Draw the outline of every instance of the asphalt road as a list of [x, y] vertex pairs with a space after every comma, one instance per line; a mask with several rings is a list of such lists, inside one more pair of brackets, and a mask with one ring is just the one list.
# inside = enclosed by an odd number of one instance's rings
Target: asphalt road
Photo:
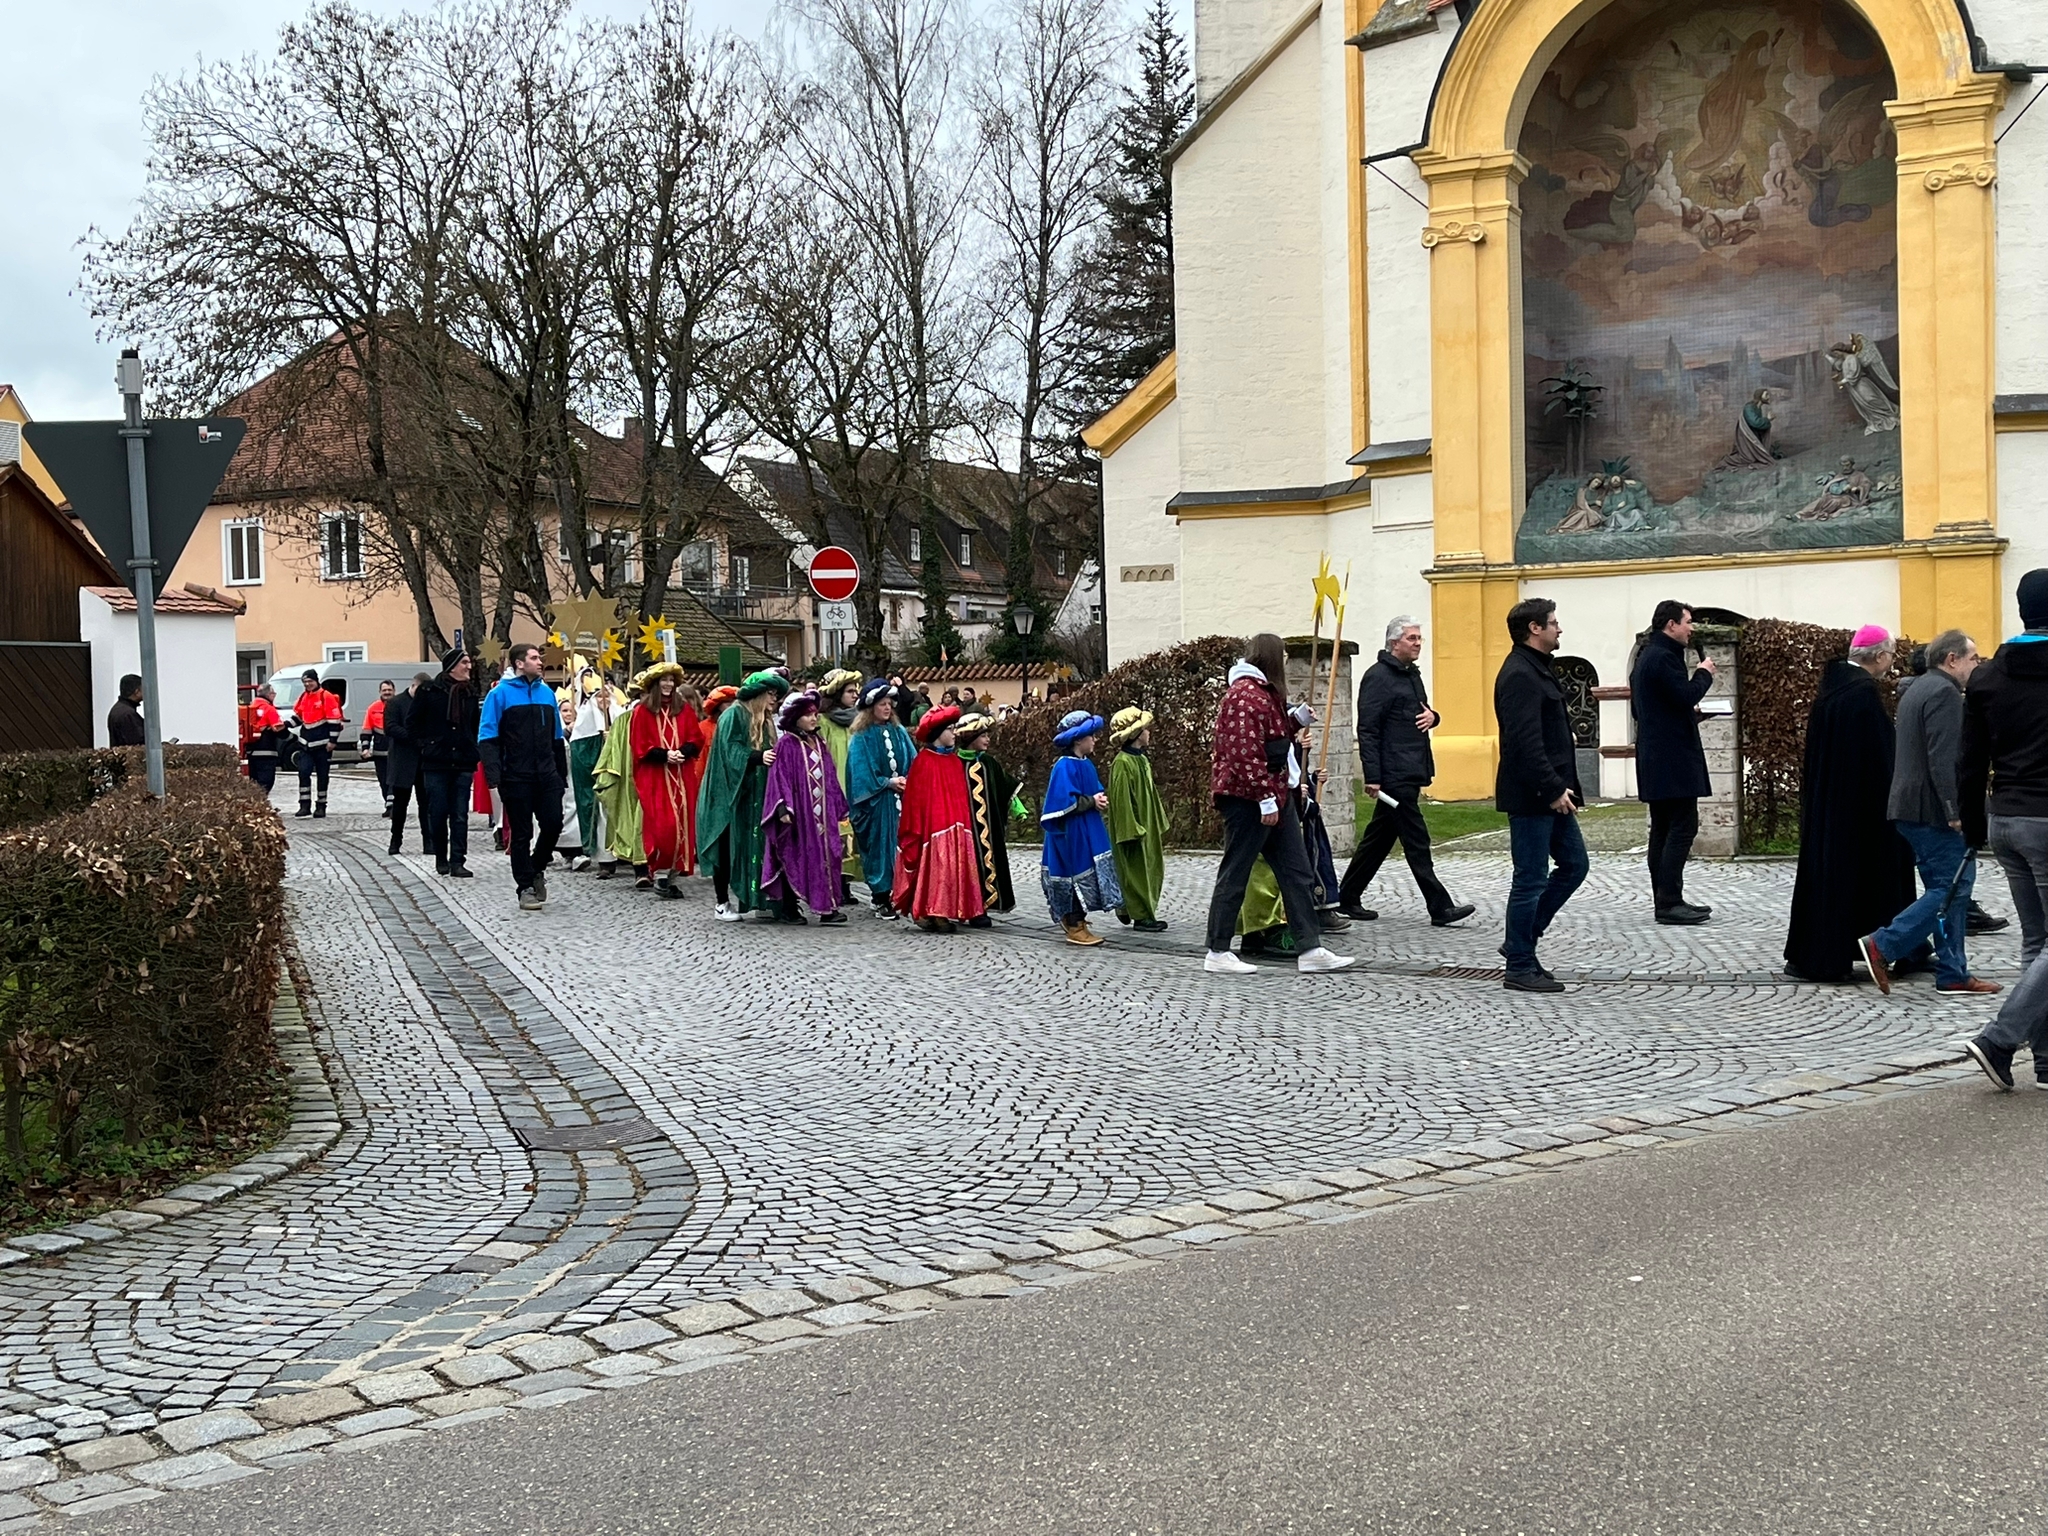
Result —
[[1274, 1237], [1029, 1299], [1000, 1301], [867, 1335], [304, 1466], [79, 1522], [135, 1535], [305, 1533], [991, 1532], [1826, 1533], [2039, 1533], [2048, 1523], [2048, 1186], [2048, 1093], [1997, 1095], [1976, 1082], [1630, 1156]]

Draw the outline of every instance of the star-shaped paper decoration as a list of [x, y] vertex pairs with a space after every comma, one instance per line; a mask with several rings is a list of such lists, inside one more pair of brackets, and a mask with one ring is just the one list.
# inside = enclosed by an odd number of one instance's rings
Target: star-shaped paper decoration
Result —
[[557, 630], [549, 632], [546, 638], [546, 645], [566, 653], [569, 648], [569, 643], [562, 632]]
[[556, 601], [549, 617], [566, 650], [595, 649], [600, 636], [617, 622], [617, 600], [594, 594], [581, 599]]
[[650, 661], [661, 661], [665, 655], [659, 632], [675, 627], [664, 615], [659, 615], [642, 622], [639, 633], [639, 648]]
[[606, 629], [603, 633], [603, 648], [596, 658], [598, 666], [608, 669], [618, 666], [624, 659], [625, 652], [622, 637], [616, 629]]
[[505, 649], [504, 643], [495, 636], [487, 636], [477, 645], [477, 654], [488, 666], [495, 667], [500, 665]]

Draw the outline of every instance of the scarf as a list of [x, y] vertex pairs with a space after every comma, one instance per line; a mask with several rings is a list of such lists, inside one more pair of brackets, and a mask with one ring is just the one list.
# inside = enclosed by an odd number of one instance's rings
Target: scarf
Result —
[[849, 729], [858, 710], [854, 707], [843, 707], [825, 711], [825, 718], [842, 729]]

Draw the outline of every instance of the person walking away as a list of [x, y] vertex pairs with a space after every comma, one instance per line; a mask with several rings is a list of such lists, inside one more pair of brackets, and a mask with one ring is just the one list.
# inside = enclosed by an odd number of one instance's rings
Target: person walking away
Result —
[[1552, 660], [1563, 635], [1554, 601], [1528, 597], [1511, 608], [1506, 622], [1514, 643], [1495, 680], [1494, 705], [1499, 743], [1495, 808], [1508, 815], [1513, 874], [1505, 921], [1506, 990], [1549, 993], [1563, 991], [1563, 985], [1538, 960], [1538, 944], [1558, 913], [1586, 877], [1590, 865], [1576, 817], [1584, 801], [1577, 775], [1574, 738]]
[[846, 916], [840, 909], [844, 892], [842, 823], [847, 820], [847, 807], [831, 755], [820, 736], [820, 699], [815, 692], [793, 694], [782, 704], [777, 721], [782, 732], [765, 785], [762, 814], [764, 829], [762, 891], [782, 922], [802, 925], [805, 921], [798, 902], [810, 907], [823, 925], [845, 924]]
[[1131, 706], [1117, 712], [1110, 722], [1109, 742], [1118, 752], [1112, 761], [1108, 794], [1108, 817], [1122, 902], [1117, 911], [1118, 918], [1141, 932], [1164, 932], [1168, 925], [1156, 916], [1164, 879], [1163, 849], [1166, 815], [1148, 756], [1153, 713]]
[[1988, 845], [2004, 871], [2021, 929], [2023, 971], [1990, 1024], [1965, 1045], [1970, 1055], [2000, 1088], [2013, 1088], [2012, 1062], [2020, 1046], [2031, 1045], [2036, 1089], [2048, 1089], [2048, 569], [2036, 568], [2020, 578], [2017, 595], [2023, 632], [2006, 641], [1970, 678], [1965, 696], [1963, 748], [1959, 784], [1965, 842], [1972, 846]]
[[1698, 832], [1698, 801], [1712, 792], [1699, 730], [1698, 706], [1714, 681], [1714, 663], [1707, 657], [1688, 676], [1687, 659], [1694, 623], [1690, 607], [1670, 599], [1657, 604], [1630, 678], [1630, 704], [1636, 722], [1635, 765], [1638, 798], [1647, 804], [1649, 823], [1647, 857], [1656, 923], [1671, 925], [1697, 925], [1710, 919], [1711, 908], [1684, 899], [1684, 867]]
[[917, 724], [916, 735], [921, 747], [905, 775], [891, 911], [909, 914], [918, 925], [932, 932], [951, 933], [956, 922], [969, 922], [985, 914], [965, 768], [958, 755], [955, 728], [960, 715], [956, 705], [929, 708]]
[[302, 689], [294, 707], [301, 744], [297, 761], [300, 792], [297, 818], [325, 818], [333, 747], [346, 717], [341, 701], [324, 687], [317, 672], [309, 669], [302, 674]]
[[616, 861], [606, 844], [608, 832], [601, 820], [594, 773], [613, 717], [611, 686], [590, 666], [582, 666], [571, 689], [576, 718], [570, 728], [568, 750], [572, 790], [584, 855], [574, 867], [587, 870], [593, 859], [598, 863], [601, 879]]
[[910, 735], [896, 719], [897, 693], [889, 680], [875, 678], [861, 692], [849, 736], [847, 789], [863, 875], [879, 918], [894, 921], [898, 916], [891, 899], [899, 850], [900, 816], [915, 748]]
[[1063, 717], [1053, 743], [1062, 749], [1050, 772], [1040, 819], [1043, 828], [1041, 882], [1054, 920], [1062, 925], [1069, 943], [1091, 948], [1105, 942], [1086, 925], [1090, 910], [1114, 910], [1123, 904], [1105, 813], [1109, 799], [1091, 759], [1106, 722], [1086, 711], [1071, 711]]
[[760, 886], [764, 839], [762, 813], [767, 775], [775, 761], [775, 711], [790, 689], [789, 679], [773, 669], [753, 673], [739, 687], [736, 703], [721, 715], [702, 778], [697, 808], [697, 826], [704, 862], [713, 880], [717, 921], [738, 921], [748, 911], [765, 908]]
[[990, 913], [1011, 911], [1016, 904], [1007, 850], [1007, 824], [1010, 819], [1030, 814], [1019, 796], [1019, 783], [987, 749], [995, 723], [986, 714], [965, 715], [955, 725], [956, 750], [966, 773], [972, 828], [985, 912], [968, 920], [970, 928], [992, 927]]
[[2002, 988], [1970, 975], [1965, 948], [1968, 905], [1975, 869], [1963, 837], [1959, 782], [1964, 713], [1964, 689], [1979, 660], [1975, 644], [1959, 630], [1949, 630], [1928, 644], [1928, 670], [1900, 703], [1896, 723], [1896, 758], [1886, 814], [1911, 849], [1925, 890], [1888, 925], [1858, 939], [1858, 948], [1882, 994], [1891, 992], [1890, 965], [1934, 940], [1937, 994], [1947, 997], [1989, 996]]
[[378, 696], [366, 711], [358, 742], [359, 757], [366, 757], [371, 761], [384, 804], [384, 813], [388, 818], [393, 797], [388, 775], [389, 742], [387, 720], [388, 707], [396, 692], [395, 682], [386, 678], [378, 684]]
[[430, 838], [438, 875], [461, 879], [473, 877], [466, 866], [470, 783], [477, 765], [478, 702], [472, 684], [473, 660], [464, 651], [452, 647], [441, 655], [441, 671], [419, 689], [407, 713], [407, 728], [416, 750], [427, 798]]
[[511, 868], [521, 910], [542, 910], [548, 898], [545, 873], [563, 829], [562, 807], [568, 779], [566, 743], [558, 698], [542, 677], [544, 662], [541, 646], [523, 642], [514, 644], [507, 653], [511, 671], [491, 691], [481, 706], [477, 734], [479, 760], [487, 782], [502, 800]]
[[275, 692], [269, 683], [256, 686], [251, 698], [247, 716], [250, 739], [247, 754], [248, 776], [268, 797], [273, 789], [281, 743], [286, 735], [282, 718], [274, 704]]
[[391, 745], [386, 768], [391, 799], [387, 811], [391, 824], [388, 852], [393, 857], [401, 853], [408, 806], [416, 804], [422, 853], [433, 853], [428, 802], [417, 751], [409, 727], [410, 713], [422, 688], [431, 680], [427, 673], [416, 673], [406, 691], [396, 694], [385, 707], [384, 726]]
[[[1966, 935], [1976, 936], [1999, 932], [2010, 926], [2010, 919], [1994, 914], [1983, 907], [1973, 893], [1967, 903]], [[1927, 673], [1927, 646], [1923, 645], [1914, 648], [1909, 664], [1911, 675], [1900, 681], [1895, 692], [1894, 717], [1902, 710], [1910, 689]], [[1888, 969], [1894, 978], [1903, 970], [1920, 966], [1924, 963], [1916, 956], [1905, 961], [1888, 964]], [[1972, 847], [1981, 847], [1983, 839], [1979, 839]]]
[[628, 685], [628, 708], [615, 713], [605, 734], [591, 775], [605, 829], [604, 859], [597, 878], [607, 880], [615, 877], [620, 861], [636, 872], [636, 888], [651, 888], [651, 878], [646, 876], [646, 856], [642, 833], [642, 814], [637, 792], [631, 745], [632, 719], [642, 706], [643, 696], [637, 679]]
[[1303, 972], [1336, 971], [1354, 963], [1322, 947], [1305, 841], [1292, 796], [1299, 770], [1288, 749], [1296, 731], [1285, 704], [1285, 644], [1273, 633], [1252, 636], [1245, 657], [1231, 667], [1216, 723], [1212, 768], [1212, 801], [1224, 824], [1224, 845], [1207, 921], [1205, 971], [1242, 975], [1257, 970], [1229, 950], [1254, 861], [1263, 854], [1279, 881], [1289, 929], [1297, 950], [1297, 969]]
[[[1807, 725], [1802, 770], [1799, 856], [1784, 953], [1787, 972], [1803, 980], [1839, 984], [1851, 981], [1860, 937], [1886, 925], [1915, 900], [1912, 850], [1894, 830], [1888, 815], [1897, 739], [1876, 679], [1890, 670], [1895, 650], [1889, 632], [1874, 624], [1856, 630], [1847, 658], [1827, 663]], [[1915, 688], [1941, 685], [1929, 678]]]
[[139, 674], [126, 674], [121, 677], [117, 686], [117, 699], [110, 709], [107, 720], [110, 747], [139, 747], [146, 744], [146, 732], [141, 707], [143, 700], [143, 684]]
[[[843, 669], [835, 669], [827, 673], [820, 686], [820, 738], [833, 760], [843, 792], [850, 793], [848, 766], [851, 727], [858, 711], [858, 700], [863, 680], [859, 673]], [[853, 835], [849, 808], [849, 821], [843, 831], [845, 849], [841, 866], [849, 890], [864, 883], [857, 844]]]
[[641, 674], [642, 702], [633, 714], [630, 731], [635, 793], [641, 807], [641, 834], [647, 867], [658, 895], [669, 900], [683, 897], [681, 879], [696, 869], [695, 805], [701, 777], [695, 765], [702, 752], [697, 709], [700, 699], [686, 683], [681, 665], [662, 661]]
[[[1287, 926], [1284, 896], [1274, 871], [1262, 856], [1254, 859], [1235, 929], [1241, 956], [1272, 952], [1297, 953]], [[1326, 873], [1319, 867], [1327, 860], [1328, 840], [1314, 796], [1316, 775], [1303, 767], [1309, 759], [1315, 714], [1310, 705], [1296, 704], [1287, 711], [1296, 733], [1291, 744], [1290, 782], [1298, 778], [1290, 793], [1303, 830], [1304, 849], [1318, 890], [1334, 892], [1337, 882], [1333, 868]], [[1320, 930], [1325, 933], [1347, 929], [1350, 923], [1333, 904], [1315, 909]]]
[[[1429, 829], [1418, 802], [1435, 775], [1431, 734], [1441, 720], [1429, 704], [1419, 662], [1425, 642], [1420, 621], [1403, 614], [1388, 622], [1383, 649], [1360, 682], [1355, 722], [1366, 796], [1376, 799], [1375, 810], [1338, 886], [1337, 905], [1341, 915], [1353, 921], [1377, 919], [1378, 912], [1363, 906], [1363, 896], [1397, 840], [1434, 926], [1448, 926], [1472, 916], [1475, 906], [1455, 902], [1434, 872]], [[1392, 806], [1377, 798], [1383, 794], [1395, 800]]]

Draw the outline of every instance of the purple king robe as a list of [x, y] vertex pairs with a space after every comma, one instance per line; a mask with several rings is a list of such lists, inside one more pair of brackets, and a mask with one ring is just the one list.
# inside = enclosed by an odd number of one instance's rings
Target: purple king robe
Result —
[[761, 888], [764, 895], [778, 898], [793, 894], [816, 913], [830, 912], [841, 906], [843, 889], [841, 824], [850, 815], [833, 760], [820, 736], [785, 732], [778, 740], [766, 784], [762, 818], [766, 831]]

